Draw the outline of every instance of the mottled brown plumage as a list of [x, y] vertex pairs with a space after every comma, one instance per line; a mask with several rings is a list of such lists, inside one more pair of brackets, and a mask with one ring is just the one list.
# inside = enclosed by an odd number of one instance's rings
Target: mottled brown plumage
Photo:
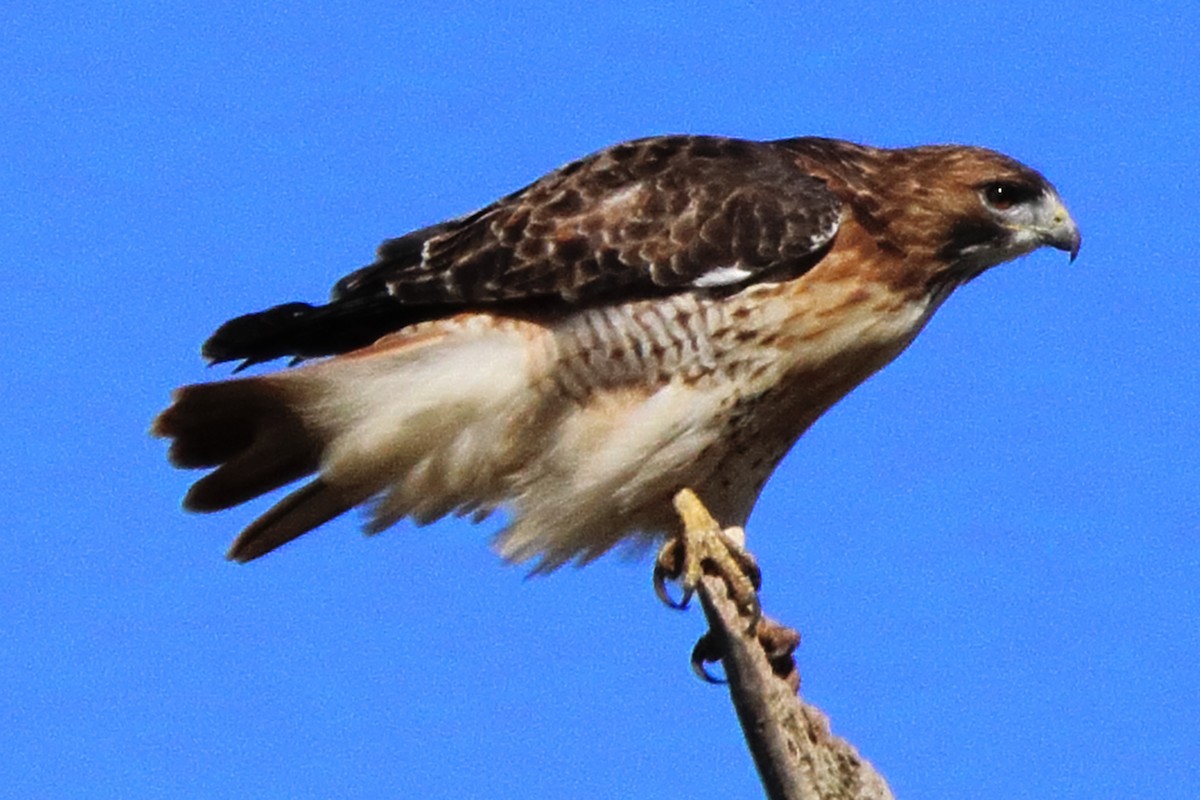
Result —
[[193, 487], [185, 504], [199, 511], [226, 508], [315, 471], [318, 476], [246, 529], [230, 553], [237, 560], [252, 559], [361, 503], [372, 501], [371, 532], [409, 516], [423, 523], [452, 512], [482, 515], [504, 505], [513, 517], [499, 544], [509, 559], [539, 559], [539, 569], [595, 557], [622, 540], [656, 536], [672, 530], [670, 497], [683, 486], [692, 486], [720, 519], [743, 523], [771, 471], [798, 436], [835, 402], [904, 349], [953, 289], [988, 268], [1047, 244], [1076, 254], [1080, 235], [1051, 185], [1029, 167], [992, 151], [955, 145], [885, 150], [814, 137], [762, 143], [711, 137], [671, 136], [620, 144], [571, 164], [472, 214], [384, 242], [375, 262], [338, 282], [328, 305], [289, 304], [226, 322], [203, 347], [213, 361], [336, 356], [282, 373], [181, 389], [153, 431], [174, 440], [169, 454], [177, 466], [217, 468]]

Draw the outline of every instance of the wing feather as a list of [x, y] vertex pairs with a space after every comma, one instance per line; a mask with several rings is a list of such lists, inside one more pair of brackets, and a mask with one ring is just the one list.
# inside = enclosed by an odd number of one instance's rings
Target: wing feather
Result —
[[489, 306], [522, 308], [595, 303], [616, 297], [627, 300], [698, 289], [718, 289], [798, 274], [809, 267], [837, 233], [842, 203], [823, 181], [799, 166], [794, 153], [777, 143], [699, 136], [667, 136], [622, 143], [567, 165], [491, 205], [463, 217], [427, 227], [381, 244], [376, 261], [337, 282], [328, 306], [287, 305], [283, 314], [270, 310], [229, 322], [215, 333], [203, 352], [213, 361], [244, 359], [250, 363], [286, 355], [304, 357], [333, 354], [369, 344], [381, 335], [415, 322]]
[[337, 300], [381, 292], [409, 302], [486, 303], [543, 296], [581, 303], [619, 288], [642, 293], [691, 287], [712, 271], [742, 270], [746, 281], [771, 269], [802, 261], [829, 243], [837, 231], [841, 204], [822, 182], [800, 168], [786, 150], [771, 143], [695, 136], [674, 136], [646, 139], [617, 145], [552, 172], [535, 183], [471, 215], [385, 242], [379, 249], [377, 262], [339, 281], [334, 293]]

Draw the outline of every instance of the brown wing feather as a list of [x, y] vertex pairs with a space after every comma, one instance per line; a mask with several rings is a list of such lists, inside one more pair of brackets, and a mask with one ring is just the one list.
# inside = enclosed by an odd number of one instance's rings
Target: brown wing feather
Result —
[[523, 189], [465, 217], [427, 227], [381, 245], [376, 262], [338, 281], [327, 306], [290, 303], [229, 321], [207, 341], [202, 352], [213, 362], [244, 359], [244, 365], [283, 356], [310, 357], [343, 352], [368, 345], [383, 335], [416, 322], [443, 317], [483, 305], [512, 307], [513, 311], [549, 305], [589, 303], [616, 296], [631, 300], [689, 289], [741, 285], [759, 279], [794, 277], [809, 267], [837, 233], [842, 203], [824, 182], [798, 165], [795, 153], [777, 143], [697, 136], [668, 136], [622, 143], [560, 168]]
[[383, 292], [408, 303], [458, 305], [543, 297], [581, 303], [619, 289], [644, 294], [681, 289], [720, 269], [730, 282], [746, 282], [768, 270], [796, 264], [828, 244], [836, 232], [841, 204], [822, 182], [798, 167], [788, 151], [772, 144], [702, 136], [669, 136], [624, 143], [567, 165], [475, 214], [383, 243], [376, 263], [346, 277], [334, 288], [336, 300]]

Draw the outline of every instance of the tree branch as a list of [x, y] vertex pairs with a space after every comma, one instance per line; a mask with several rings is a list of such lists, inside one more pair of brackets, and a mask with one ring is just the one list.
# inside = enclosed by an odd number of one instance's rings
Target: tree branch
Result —
[[[695, 587], [711, 629], [697, 647], [697, 654], [711, 653], [723, 663], [731, 698], [768, 798], [777, 800], [894, 800], [885, 780], [848, 742], [832, 734], [826, 714], [798, 697], [799, 677], [792, 654], [799, 641], [799, 633], [759, 615], [757, 603], [739, 602], [730, 595], [728, 577], [715, 574], [708, 561]], [[685, 489], [675, 499], [689, 536], [739, 538], [743, 533], [734, 527], [723, 531], [692, 492]]]

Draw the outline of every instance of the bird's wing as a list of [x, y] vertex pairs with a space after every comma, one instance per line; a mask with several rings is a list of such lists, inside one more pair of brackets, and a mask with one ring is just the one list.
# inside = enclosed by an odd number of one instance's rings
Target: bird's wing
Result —
[[485, 307], [532, 307], [640, 298], [686, 290], [736, 287], [758, 280], [797, 276], [834, 239], [841, 217], [841, 202], [822, 180], [802, 169], [788, 150], [772, 143], [699, 136], [667, 136], [622, 143], [565, 166], [477, 212], [382, 243], [376, 261], [338, 281], [328, 305], [315, 307], [295, 302], [229, 321], [204, 346], [210, 361], [245, 359], [251, 363], [281, 356], [326, 355], [360, 347], [407, 324]]

